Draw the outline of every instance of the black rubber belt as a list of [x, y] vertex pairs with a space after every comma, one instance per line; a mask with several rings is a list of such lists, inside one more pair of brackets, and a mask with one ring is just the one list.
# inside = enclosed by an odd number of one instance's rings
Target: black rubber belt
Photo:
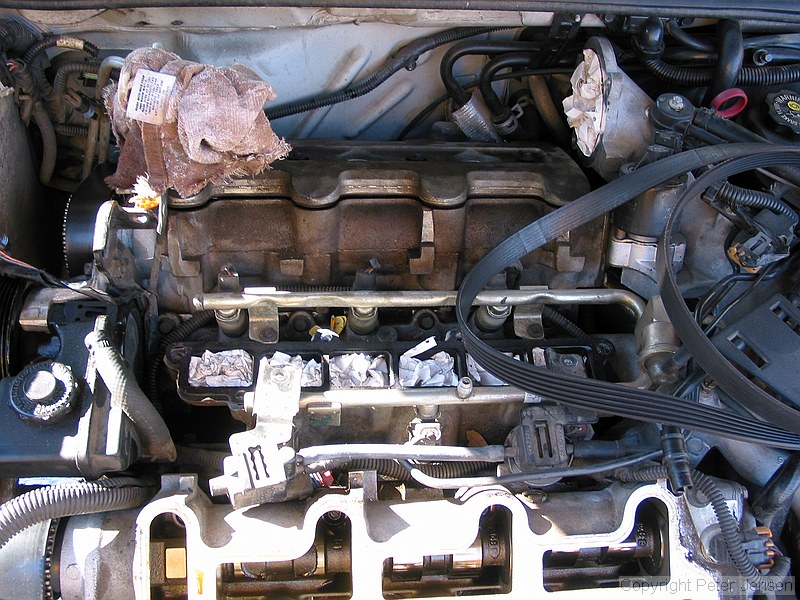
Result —
[[662, 182], [699, 168], [746, 156], [754, 157], [763, 153], [785, 152], [800, 158], [800, 149], [779, 147], [765, 144], [726, 144], [687, 151], [642, 167], [562, 207], [530, 224], [490, 251], [466, 276], [459, 290], [456, 306], [456, 312], [466, 348], [477, 362], [507, 383], [567, 405], [613, 414], [642, 421], [667, 424], [749, 442], [800, 451], [800, 436], [775, 426], [685, 399], [597, 380], [585, 379], [560, 374], [517, 361], [495, 350], [480, 340], [467, 326], [467, 316], [477, 295], [494, 275], [529, 253], [561, 235], [620, 206], [635, 196]]
[[662, 299], [670, 319], [683, 343], [698, 363], [714, 380], [717, 385], [741, 405], [764, 420], [780, 424], [788, 430], [800, 433], [800, 412], [768, 394], [743, 375], [720, 353], [689, 312], [681, 296], [676, 277], [670, 261], [664, 260], [664, 253], [677, 229], [678, 217], [687, 204], [701, 195], [705, 189], [741, 172], [763, 167], [781, 165], [800, 165], [800, 156], [797, 151], [789, 152], [780, 147], [773, 147], [768, 150], [763, 150], [757, 155], [731, 160], [703, 174], [687, 189], [671, 213], [658, 249], [657, 264]]

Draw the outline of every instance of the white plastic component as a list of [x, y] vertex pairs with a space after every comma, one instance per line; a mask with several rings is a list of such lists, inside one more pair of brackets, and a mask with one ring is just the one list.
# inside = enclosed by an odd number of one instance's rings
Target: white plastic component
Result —
[[568, 123], [575, 130], [577, 146], [582, 153], [588, 157], [594, 152], [605, 127], [604, 85], [602, 68], [597, 54], [592, 49], [585, 49], [583, 53], [584, 59], [575, 70], [571, 78], [572, 89], [573, 93], [563, 101], [563, 105]]

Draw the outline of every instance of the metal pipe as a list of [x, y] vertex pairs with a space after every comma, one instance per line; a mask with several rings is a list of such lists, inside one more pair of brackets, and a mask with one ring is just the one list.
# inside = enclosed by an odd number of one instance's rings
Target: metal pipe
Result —
[[440, 478], [428, 476], [406, 460], [398, 459], [400, 463], [410, 474], [413, 479], [422, 485], [436, 489], [457, 489], [463, 487], [471, 487], [501, 485], [516, 483], [524, 483], [568, 477], [588, 476], [611, 471], [635, 465], [639, 463], [660, 458], [663, 453], [659, 450], [611, 461], [582, 466], [572, 466], [564, 468], [549, 469], [528, 473], [517, 473], [500, 476], [448, 478]]
[[[105, 110], [99, 110], [97, 118], [92, 120], [89, 125], [87, 142], [82, 173], [82, 179], [88, 177], [92, 170], [99, 141], [101, 141], [105, 152], [107, 152], [110, 133], [103, 140], [99, 140], [103, 128], [107, 124], [108, 118]], [[109, 80], [114, 70], [121, 70], [124, 64], [124, 58], [116, 56], [110, 56], [103, 59], [98, 69], [98, 77], [95, 92], [95, 97], [102, 105], [103, 99], [103, 91]], [[104, 158], [99, 162], [104, 162]]]
[[500, 445], [471, 448], [455, 446], [431, 446], [396, 444], [334, 444], [310, 447], [299, 450], [297, 454], [301, 456], [306, 464], [312, 464], [327, 461], [351, 460], [367, 458], [374, 459], [412, 460], [445, 462], [490, 462], [497, 463], [505, 461], [505, 447]]
[[[196, 310], [245, 309], [264, 304], [272, 304], [281, 308], [311, 308], [321, 306], [337, 307], [386, 308], [411, 308], [455, 306], [457, 291], [355, 291], [333, 292], [299, 292], [279, 291], [273, 288], [246, 288], [243, 293], [209, 293], [194, 298], [193, 305]], [[592, 305], [620, 304], [628, 308], [637, 320], [644, 314], [645, 304], [640, 297], [626, 290], [600, 288], [596, 289], [546, 290], [517, 290], [485, 291], [478, 294], [475, 304], [492, 306], [538, 304], [566, 305], [577, 304]]]
[[347, 408], [362, 407], [403, 407], [488, 404], [522, 404], [526, 398], [526, 392], [518, 388], [510, 386], [489, 386], [485, 387], [473, 387], [471, 392], [465, 399], [459, 396], [456, 387], [392, 389], [385, 388], [381, 389], [367, 388], [330, 390], [322, 392], [301, 392], [300, 409], [310, 409], [331, 405]]

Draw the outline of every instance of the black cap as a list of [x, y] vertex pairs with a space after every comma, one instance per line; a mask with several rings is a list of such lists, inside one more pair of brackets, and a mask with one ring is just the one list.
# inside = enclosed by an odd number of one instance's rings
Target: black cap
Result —
[[70, 411], [77, 395], [77, 384], [69, 366], [53, 361], [47, 361], [28, 365], [14, 378], [11, 389], [11, 395], [9, 403], [23, 420], [40, 424], [50, 424], [57, 421]]
[[792, 91], [783, 90], [777, 93], [769, 94], [766, 99], [770, 117], [780, 126], [789, 130], [795, 135], [800, 135], [800, 94]]

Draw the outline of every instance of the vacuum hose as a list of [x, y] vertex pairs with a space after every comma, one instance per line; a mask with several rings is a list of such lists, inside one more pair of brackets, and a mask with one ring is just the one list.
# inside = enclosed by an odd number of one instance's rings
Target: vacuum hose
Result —
[[663, 36], [664, 32], [663, 25], [655, 18], [648, 20], [635, 43], [641, 55], [645, 68], [656, 77], [676, 85], [698, 87], [714, 83], [723, 87], [742, 86], [775, 86], [800, 81], [800, 63], [779, 66], [759, 67], [741, 66], [743, 49], [740, 29], [729, 21], [721, 22], [719, 31], [721, 43], [718, 66], [697, 68], [673, 65], [662, 60], [661, 56], [664, 50]]
[[112, 401], [118, 404], [133, 423], [142, 438], [143, 451], [152, 459], [172, 462], [176, 461], [176, 450], [169, 431], [163, 420], [150, 401], [141, 389], [113, 343], [108, 318], [100, 315], [97, 319], [95, 331], [86, 338], [87, 347], [93, 351], [97, 371], [111, 394]]

